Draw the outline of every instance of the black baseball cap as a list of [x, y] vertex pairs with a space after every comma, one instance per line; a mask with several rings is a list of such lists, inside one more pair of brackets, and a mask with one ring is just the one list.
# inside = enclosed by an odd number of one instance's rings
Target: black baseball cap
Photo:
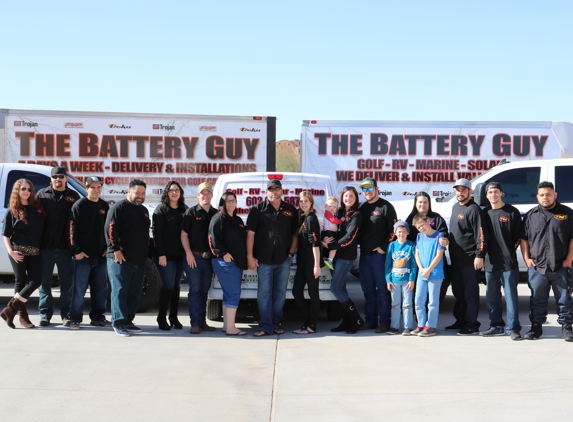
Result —
[[60, 166], [56, 166], [52, 168], [51, 173], [52, 176], [59, 174], [66, 175], [67, 177], [67, 171], [65, 167]]
[[282, 185], [280, 180], [274, 179], [270, 180], [269, 180], [267, 184], [267, 190], [272, 187], [278, 187], [282, 189]]
[[486, 192], [490, 190], [491, 189], [499, 189], [502, 193], [503, 191], [501, 184], [497, 182], [493, 181], [489, 183], [488, 184], [486, 187]]

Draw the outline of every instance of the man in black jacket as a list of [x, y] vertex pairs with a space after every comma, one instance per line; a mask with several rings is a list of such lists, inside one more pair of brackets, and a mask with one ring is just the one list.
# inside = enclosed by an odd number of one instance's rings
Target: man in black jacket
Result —
[[51, 288], [54, 265], [57, 266], [60, 285], [60, 312], [64, 326], [70, 326], [69, 314], [71, 301], [73, 281], [73, 268], [72, 255], [69, 244], [69, 227], [68, 223], [70, 212], [74, 203], [80, 199], [78, 193], [67, 187], [67, 170], [63, 167], [57, 166], [52, 168], [51, 177], [51, 185], [38, 191], [36, 196], [41, 202], [46, 214], [46, 218], [42, 238], [41, 253], [41, 284], [39, 290], [39, 306], [40, 326], [49, 326], [53, 313], [53, 298]]
[[106, 244], [104, 232], [105, 221], [109, 207], [108, 203], [99, 198], [102, 192], [103, 182], [101, 178], [95, 176], [86, 178], [86, 185], [88, 196], [77, 201], [72, 208], [70, 219], [70, 244], [74, 259], [74, 285], [69, 318], [71, 322], [70, 329], [75, 330], [79, 329], [83, 318], [84, 298], [88, 285], [90, 286], [91, 308], [90, 317], [91, 325], [102, 327], [111, 326], [111, 324], [105, 317], [108, 287], [107, 283]]
[[140, 333], [141, 329], [133, 324], [142, 290], [145, 271], [145, 266], [148, 254], [150, 221], [147, 209], [142, 206], [146, 195], [146, 185], [142, 180], [135, 179], [130, 182], [126, 199], [117, 202], [109, 211], [106, 220], [105, 229], [107, 248], [107, 265], [111, 288], [112, 325], [118, 336], [127, 337], [132, 333]]

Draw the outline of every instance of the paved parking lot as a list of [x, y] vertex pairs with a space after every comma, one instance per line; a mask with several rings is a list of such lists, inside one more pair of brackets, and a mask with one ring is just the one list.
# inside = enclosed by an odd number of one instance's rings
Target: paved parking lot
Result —
[[[297, 336], [291, 333], [300, 323], [294, 303], [288, 303], [285, 312], [285, 335], [254, 339], [253, 307], [241, 305], [239, 327], [249, 330], [249, 336], [241, 338], [225, 337], [220, 331], [195, 335], [189, 334], [188, 319], [182, 318], [186, 329], [167, 332], [159, 331], [155, 322], [155, 311], [138, 315], [135, 322], [146, 331], [128, 338], [120, 338], [110, 329], [82, 326], [81, 331], [71, 331], [59, 325], [29, 330], [0, 327], [0, 415], [27, 421], [107, 421], [112, 420], [135, 421], [186, 420], [217, 421], [361, 421], [452, 420], [477, 421], [516, 420], [525, 421], [569, 417], [573, 393], [573, 343], [563, 342], [555, 314], [550, 314], [541, 340], [515, 342], [506, 337], [459, 337], [442, 329], [452, 322], [453, 297], [448, 296], [442, 305], [437, 336], [429, 338], [391, 336], [370, 331], [352, 335], [329, 333], [335, 323], [326, 320], [326, 310], [322, 311], [317, 335]], [[529, 329], [527, 285], [520, 285], [520, 318], [525, 332]], [[359, 285], [349, 276], [350, 294], [361, 308], [363, 300]], [[13, 284], [0, 286], [0, 305], [4, 306], [11, 296]], [[37, 292], [31, 300], [31, 320], [37, 324]], [[482, 287], [482, 329], [488, 324]], [[182, 292], [180, 307], [184, 314], [186, 294]]]

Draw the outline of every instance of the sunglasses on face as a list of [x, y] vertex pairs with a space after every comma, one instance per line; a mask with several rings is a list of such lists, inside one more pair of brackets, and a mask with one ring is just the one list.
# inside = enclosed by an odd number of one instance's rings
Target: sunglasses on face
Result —
[[25, 191], [32, 192], [32, 189], [27, 187], [21, 187], [20, 189], [21, 191]]
[[366, 187], [361, 188], [363, 192], [370, 192], [374, 191], [375, 187], [373, 186], [369, 186], [371, 187], [365, 188]]
[[225, 200], [226, 203], [234, 203], [238, 202], [234, 199], [228, 199], [230, 200]]
[[67, 176], [61, 174], [58, 174], [50, 176], [53, 178], [51, 179], [63, 179]]
[[268, 188], [268, 192], [269, 191], [273, 192], [282, 190], [281, 188], [277, 187], [271, 187], [273, 188]]

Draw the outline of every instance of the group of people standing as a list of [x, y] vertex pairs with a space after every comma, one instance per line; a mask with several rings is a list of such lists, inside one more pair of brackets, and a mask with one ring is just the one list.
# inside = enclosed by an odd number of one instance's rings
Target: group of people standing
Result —
[[[63, 325], [76, 330], [80, 328], [88, 285], [91, 297], [90, 325], [112, 326], [117, 334], [124, 337], [143, 331], [133, 323], [142, 289], [147, 258], [151, 255], [162, 279], [157, 323], [160, 330], [183, 329], [178, 317], [181, 278], [185, 271], [189, 285], [188, 303], [192, 334], [216, 330], [206, 322], [207, 297], [214, 270], [223, 290], [223, 332], [230, 336], [245, 336], [246, 332], [236, 327], [235, 320], [240, 298], [243, 269], [258, 270], [259, 329], [253, 335], [261, 337], [284, 333], [281, 322], [292, 258], [297, 252], [297, 267], [292, 292], [301, 314], [302, 324], [294, 333], [301, 335], [316, 334], [320, 306], [319, 279], [324, 265], [332, 270], [331, 290], [341, 306], [342, 322], [330, 331], [352, 333], [372, 329], [377, 333], [398, 334], [403, 312], [403, 335], [436, 336], [439, 305], [450, 279], [455, 300], [454, 311], [455, 323], [445, 328], [462, 336], [476, 334], [488, 337], [509, 334], [513, 340], [521, 340], [517, 295], [519, 276], [516, 249], [519, 244], [528, 267], [532, 329], [523, 336], [527, 339], [541, 338], [550, 288], [554, 291], [564, 340], [572, 341], [573, 304], [568, 278], [573, 258], [573, 211], [556, 201], [557, 195], [551, 182], [542, 182], [537, 189], [538, 206], [529, 211], [523, 220], [517, 208], [503, 202], [503, 187], [497, 182], [488, 183], [486, 190], [490, 205], [483, 210], [472, 200], [471, 182], [460, 178], [454, 186], [457, 201], [453, 208], [449, 229], [444, 219], [432, 210], [428, 193], [416, 193], [413, 209], [404, 222], [398, 219], [393, 204], [380, 197], [376, 180], [367, 177], [359, 186], [365, 201], [360, 203], [357, 189], [349, 185], [341, 191], [340, 204], [335, 196], [327, 199], [324, 232], [314, 211], [314, 199], [311, 191], [300, 192], [298, 209], [282, 200], [282, 183], [274, 178], [267, 183], [266, 199], [251, 208], [245, 225], [237, 213], [237, 196], [230, 191], [223, 194], [216, 209], [211, 206], [213, 187], [203, 182], [197, 190], [198, 205], [186, 207], [183, 188], [174, 180], [168, 183], [152, 216], [153, 238], [149, 239], [150, 218], [145, 207], [146, 184], [137, 179], [131, 181], [126, 198], [111, 206], [100, 198], [104, 181], [97, 177], [86, 178], [87, 197], [80, 199], [76, 192], [68, 188], [66, 168], [53, 167], [50, 186], [35, 193], [33, 184], [24, 178], [15, 182], [3, 228], [4, 240], [15, 275], [15, 294], [0, 315], [12, 329], [17, 314], [22, 327], [33, 328], [25, 304], [35, 289], [40, 288], [40, 326], [48, 326], [53, 316], [52, 277], [55, 264], [60, 277], [60, 311]], [[357, 257], [360, 245], [360, 283], [365, 299], [364, 320], [347, 292], [346, 279]], [[479, 333], [479, 286], [481, 269], [485, 268], [490, 327]], [[105, 320], [109, 280], [111, 288], [111, 321]], [[507, 327], [502, 316], [502, 285], [507, 305]], [[445, 265], [444, 251], [449, 248], [451, 265]], [[306, 286], [310, 300], [304, 298]]]

